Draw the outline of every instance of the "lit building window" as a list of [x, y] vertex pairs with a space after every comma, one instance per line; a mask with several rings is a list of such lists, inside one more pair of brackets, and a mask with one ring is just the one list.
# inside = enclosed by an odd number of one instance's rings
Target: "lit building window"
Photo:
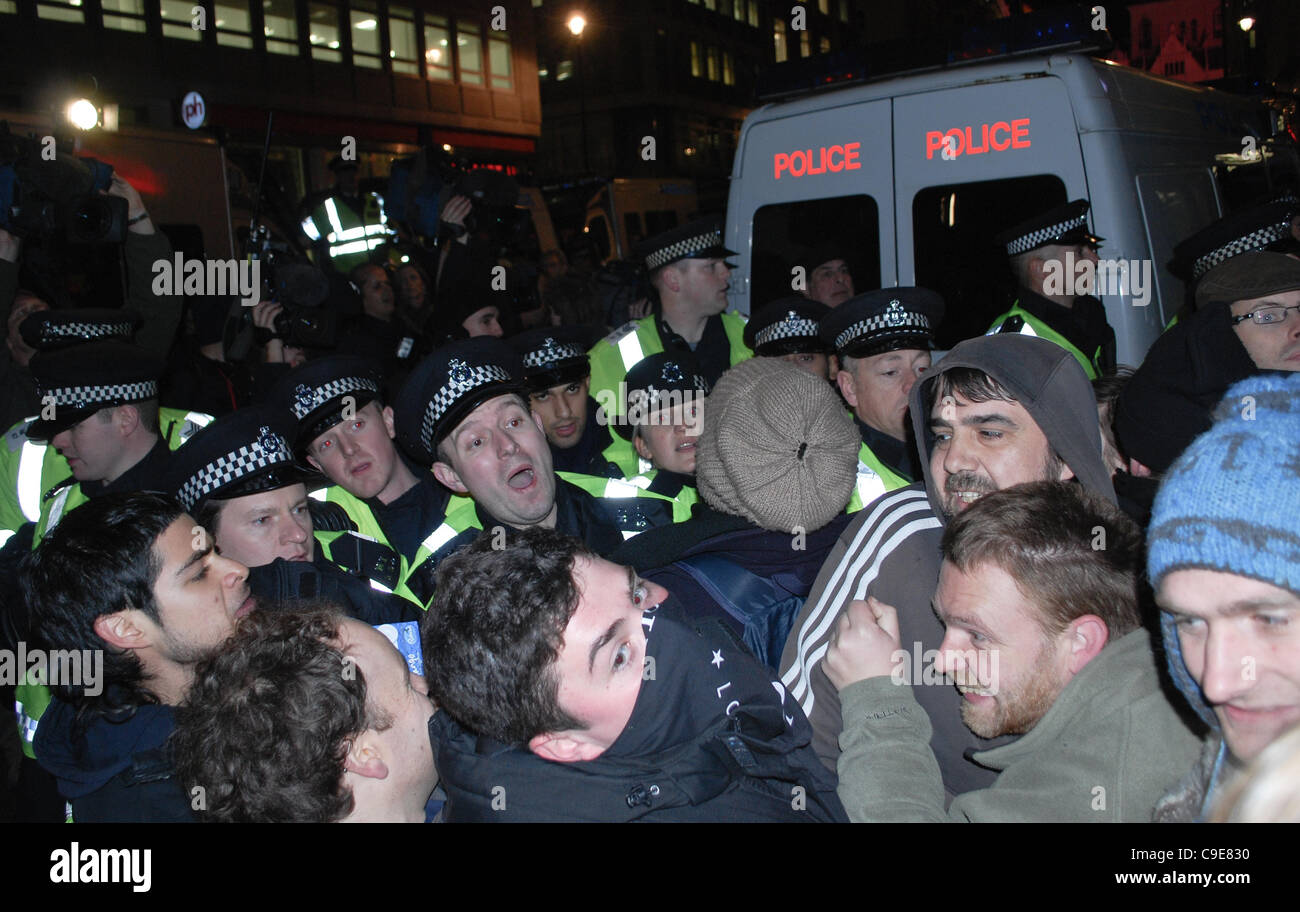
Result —
[[849, 20], [849, 7], [848, 0], [838, 0], [838, 16], [841, 21], [847, 23]]
[[494, 31], [489, 36], [488, 49], [489, 53], [488, 58], [491, 83], [491, 88], [501, 90], [513, 90], [511, 47], [508, 39]]
[[251, 50], [253, 46], [251, 27], [251, 18], [247, 0], [226, 0], [214, 4], [214, 10], [217, 44], [225, 46], [236, 47]]
[[719, 68], [719, 53], [717, 47], [708, 47], [706, 61], [707, 65], [707, 78], [711, 81], [718, 81], [720, 73]]
[[390, 58], [393, 72], [419, 76], [418, 60], [418, 52], [414, 14], [410, 8], [390, 5], [388, 10], [389, 14]]
[[163, 36], [196, 42], [201, 40], [201, 31], [193, 28], [192, 8], [195, 4], [190, 0], [161, 0], [160, 10], [162, 23]]
[[573, 77], [575, 69], [573, 60], [561, 60], [557, 66], [556, 81], [564, 81]]
[[311, 55], [313, 59], [335, 62], [342, 62], [342, 53], [340, 49], [340, 19], [338, 7], [330, 4], [308, 3], [309, 31], [308, 39], [311, 49]]
[[[146, 31], [145, 13], [143, 0], [102, 0], [103, 22], [105, 28], [133, 32], [142, 33]], [[0, 10], [4, 5], [0, 4]]]
[[699, 43], [695, 41], [690, 41], [690, 61], [691, 75], [699, 78], [702, 74], [701, 49]]
[[382, 69], [381, 38], [377, 5], [373, 0], [351, 0], [349, 18], [352, 46], [352, 56], [354, 65], [365, 68]]
[[811, 36], [807, 30], [800, 31], [800, 56], [805, 58], [811, 55]]
[[822, 36], [819, 41], [819, 52], [823, 54], [829, 53], [831, 50], [831, 42], [828, 36]]
[[42, 19], [79, 23], [84, 23], [83, 0], [43, 0], [37, 4], [37, 16]]
[[722, 73], [723, 77], [723, 83], [726, 85], [735, 85], [734, 62], [731, 52], [723, 52], [723, 69]]
[[298, 36], [298, 28], [294, 0], [262, 0], [264, 25], [263, 30], [268, 52], [289, 56], [299, 56]]
[[475, 85], [483, 85], [483, 62], [481, 28], [478, 24], [456, 19], [455, 25], [458, 65], [458, 81], [464, 84]]
[[749, 0], [748, 5], [748, 24], [752, 27], [758, 28], [760, 25], [758, 5], [757, 0]]
[[819, 11], [823, 14], [829, 14], [829, 0], [818, 0], [818, 5]]
[[430, 80], [452, 81], [450, 35], [447, 18], [426, 14], [424, 18], [424, 53], [427, 76]]
[[788, 51], [786, 29], [784, 21], [780, 19], [775, 19], [773, 29], [774, 51], [775, 63], [785, 62], [788, 58]]

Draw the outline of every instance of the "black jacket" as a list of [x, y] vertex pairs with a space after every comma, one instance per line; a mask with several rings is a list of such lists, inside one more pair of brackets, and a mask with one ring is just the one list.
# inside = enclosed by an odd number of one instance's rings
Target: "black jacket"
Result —
[[44, 712], [33, 743], [39, 763], [57, 779], [60, 794], [71, 803], [75, 823], [168, 822], [194, 822], [189, 795], [173, 777], [173, 761], [166, 743], [175, 726], [172, 707], [155, 705], [141, 706], [126, 722], [114, 723], [95, 715], [78, 724], [74, 707], [55, 697]]
[[657, 675], [644, 674], [634, 711], [621, 735], [600, 757], [586, 762], [558, 763], [543, 759], [523, 747], [513, 747], [468, 733], [443, 710], [429, 721], [436, 762], [448, 798], [443, 817], [449, 822], [841, 822], [847, 818], [835, 791], [836, 777], [821, 765], [811, 747], [811, 729], [799, 708], [755, 661], [722, 630], [709, 624], [695, 630], [665, 617], [656, 617], [647, 637], [647, 658], [657, 657]]

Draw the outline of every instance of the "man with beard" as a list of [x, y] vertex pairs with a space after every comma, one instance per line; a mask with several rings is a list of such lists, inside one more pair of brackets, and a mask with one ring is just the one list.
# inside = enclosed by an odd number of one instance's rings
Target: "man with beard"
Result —
[[[781, 679], [813, 723], [819, 757], [832, 768], [840, 754], [838, 739], [843, 728], [837, 691], [820, 667], [838, 616], [853, 601], [873, 597], [896, 608], [905, 651], [937, 649], [945, 633], [930, 608], [941, 565], [940, 539], [946, 521], [986, 493], [1029, 481], [1077, 479], [1088, 491], [1115, 502], [1108, 467], [1104, 464], [1094, 393], [1078, 362], [1064, 349], [1042, 339], [1003, 333], [963, 341], [912, 387], [910, 405], [913, 428], [924, 452], [924, 481], [890, 492], [860, 511], [832, 550], [794, 626], [781, 660]], [[957, 693], [949, 686], [916, 687], [916, 698], [929, 714], [935, 730], [932, 745], [949, 794], [955, 795], [990, 785], [996, 775], [964, 758], [967, 748], [986, 748], [960, 722]]]
[[591, 368], [582, 332], [576, 328], [552, 327], [529, 330], [510, 338], [509, 343], [522, 359], [530, 408], [541, 424], [551, 449], [553, 464], [557, 471], [581, 472], [592, 475], [621, 478], [622, 470], [604, 454], [614, 445], [608, 424], [599, 421], [600, 411], [590, 394]]
[[[1091, 822], [1148, 822], [1157, 801], [1200, 750], [1200, 741], [1163, 693], [1151, 635], [1139, 625], [1137, 582], [1141, 548], [1139, 529], [1109, 502], [1063, 482], [1036, 482], [990, 493], [951, 520], [942, 536], [943, 559], [933, 607], [946, 631], [933, 667], [926, 672], [901, 646], [896, 609], [877, 601], [855, 601], [841, 616], [823, 667], [839, 690], [844, 716], [839, 793], [855, 822]], [[962, 698], [961, 719], [979, 737], [1019, 736], [1011, 743], [978, 753], [971, 759], [999, 773], [993, 786], [958, 794], [946, 811], [943, 780], [929, 743], [932, 725], [913, 695], [917, 674], [952, 677]]]
[[190, 796], [175, 782], [165, 744], [174, 727], [173, 708], [186, 698], [197, 663], [217, 649], [234, 630], [236, 621], [254, 609], [246, 567], [217, 553], [209, 538], [175, 500], [155, 493], [98, 496], [68, 514], [30, 556], [20, 576], [31, 637], [41, 648], [103, 659], [73, 681], [49, 681], [55, 695], [42, 717], [33, 742], [38, 762], [55, 776], [77, 822], [158, 822], [191, 820]]
[[447, 560], [440, 569], [438, 593], [423, 625], [429, 693], [441, 709], [430, 725], [435, 762], [448, 796], [443, 818], [451, 822], [599, 821], [714, 822], [841, 822], [847, 819], [833, 790], [834, 776], [820, 765], [810, 746], [811, 732], [801, 712], [755, 660], [714, 622], [687, 624], [662, 588], [638, 578], [632, 569], [601, 559], [572, 539], [543, 528], [520, 531], [502, 550], [485, 537]]

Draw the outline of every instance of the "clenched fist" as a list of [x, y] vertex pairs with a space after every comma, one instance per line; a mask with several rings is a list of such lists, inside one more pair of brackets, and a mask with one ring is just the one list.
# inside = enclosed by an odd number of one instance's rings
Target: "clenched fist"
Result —
[[902, 648], [896, 609], [870, 597], [867, 601], [853, 600], [839, 619], [828, 650], [823, 661], [823, 669], [834, 686], [841, 691], [850, 684], [869, 678], [890, 675], [893, 669], [895, 652]]

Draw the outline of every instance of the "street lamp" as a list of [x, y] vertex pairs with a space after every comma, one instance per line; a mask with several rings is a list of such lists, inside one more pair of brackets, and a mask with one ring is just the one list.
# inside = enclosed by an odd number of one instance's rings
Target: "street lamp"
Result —
[[1249, 32], [1254, 27], [1256, 19], [1248, 14], [1239, 19], [1238, 24], [1239, 28], [1244, 32]]
[[67, 117], [73, 126], [80, 130], [86, 131], [91, 129], [99, 124], [99, 112], [95, 105], [87, 98], [82, 97], [77, 99], [70, 103], [66, 111]]
[[585, 104], [585, 79], [583, 71], [583, 59], [581, 38], [587, 24], [584, 16], [578, 12], [574, 12], [567, 21], [566, 25], [577, 41], [578, 71], [582, 151], [583, 169], [585, 174], [590, 171], [587, 148], [587, 128]]

